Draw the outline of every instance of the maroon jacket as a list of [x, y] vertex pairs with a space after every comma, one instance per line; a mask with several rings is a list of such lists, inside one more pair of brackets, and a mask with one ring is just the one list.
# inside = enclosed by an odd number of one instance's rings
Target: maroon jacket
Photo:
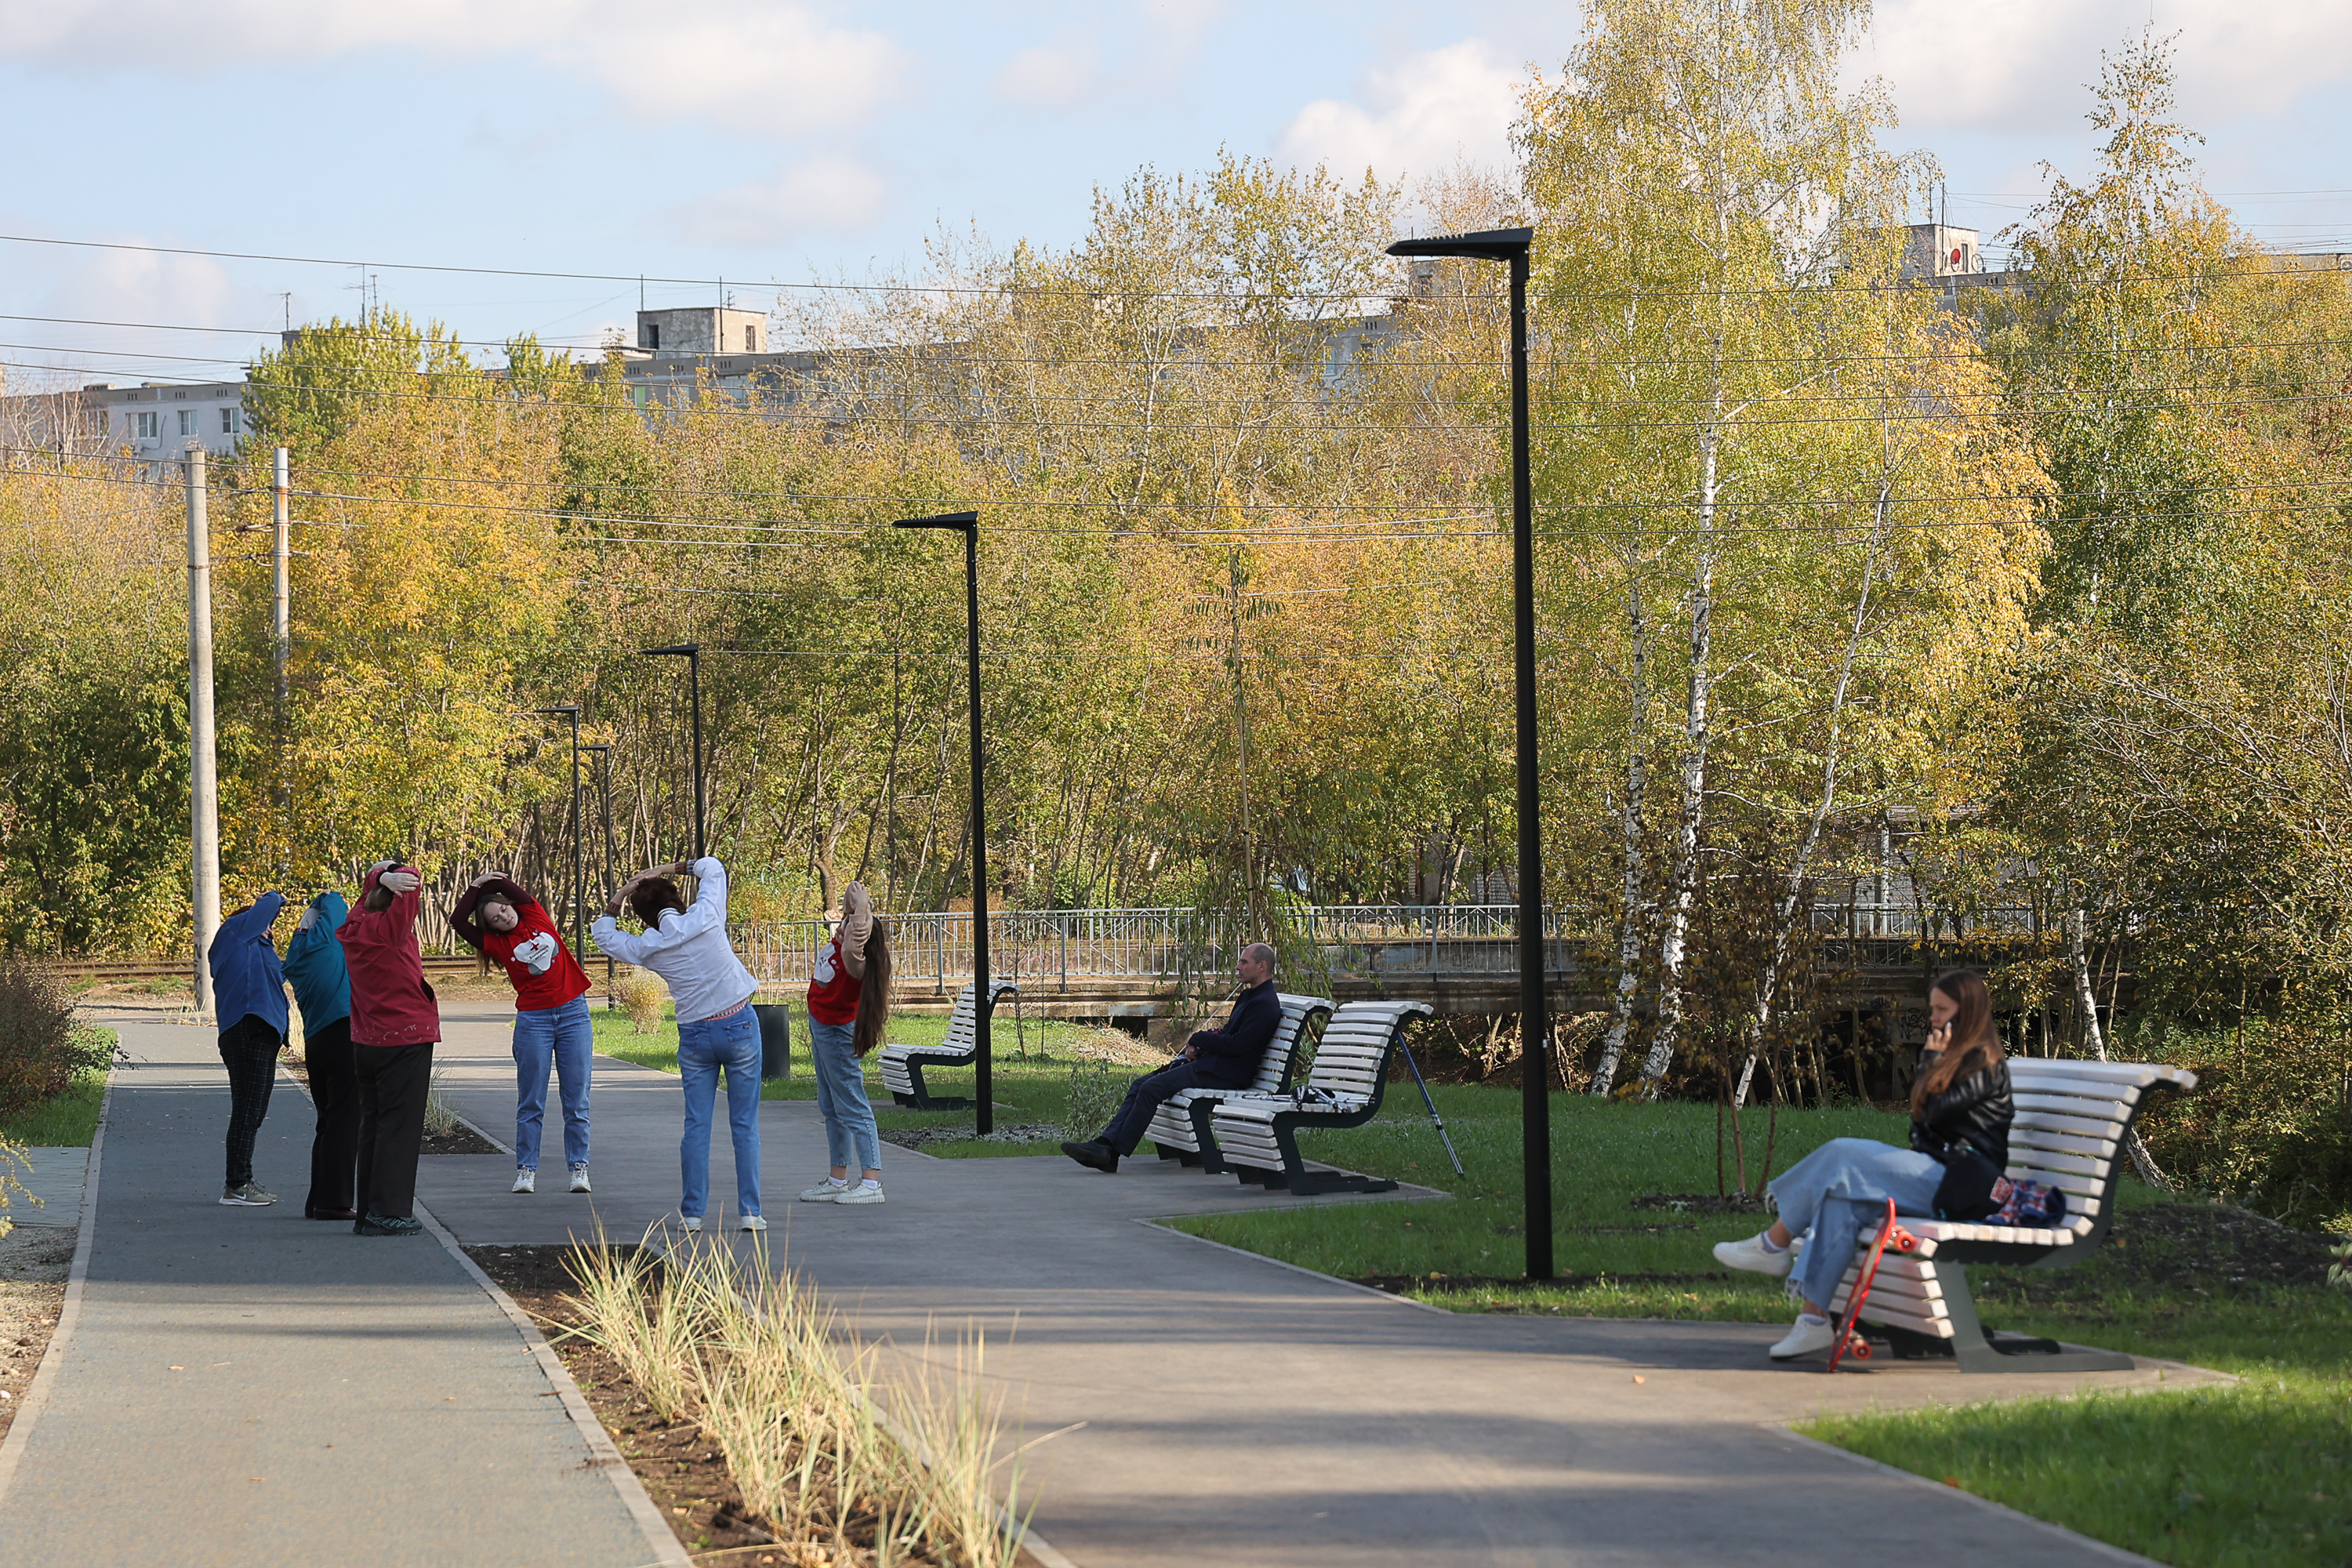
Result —
[[424, 978], [415, 924], [421, 904], [421, 889], [395, 896], [388, 908], [371, 911], [364, 905], [377, 887], [379, 872], [369, 871], [360, 897], [336, 934], [343, 948], [351, 984], [350, 1037], [354, 1046], [394, 1047], [438, 1041], [441, 1037], [436, 994]]

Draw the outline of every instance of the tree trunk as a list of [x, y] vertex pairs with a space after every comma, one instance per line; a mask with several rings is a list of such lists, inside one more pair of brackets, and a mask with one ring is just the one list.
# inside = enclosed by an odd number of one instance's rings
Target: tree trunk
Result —
[[1618, 934], [1618, 975], [1611, 1025], [1590, 1088], [1594, 1095], [1610, 1094], [1629, 1034], [1637, 994], [1647, 878], [1642, 837], [1642, 815], [1646, 795], [1647, 771], [1644, 743], [1648, 721], [1649, 679], [1647, 661], [1648, 623], [1639, 581], [1635, 578], [1627, 590], [1631, 654], [1628, 755], [1622, 817], [1622, 887]]
[[[2078, 906], [2070, 918], [2068, 931], [2069, 952], [2078, 1002], [2084, 1016], [2086, 1041], [2097, 1061], [2109, 1060], [2104, 1037], [2096, 1014], [2096, 1000], [2086, 954], [2086, 910]], [[2126, 1135], [2126, 1148], [2141, 1180], [2160, 1191], [2171, 1191], [2169, 1181], [2152, 1159], [2136, 1128]]]

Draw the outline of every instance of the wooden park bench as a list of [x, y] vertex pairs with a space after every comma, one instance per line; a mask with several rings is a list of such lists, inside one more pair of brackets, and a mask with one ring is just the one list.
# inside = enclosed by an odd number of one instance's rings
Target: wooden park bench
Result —
[[[944, 1039], [938, 1046], [886, 1045], [879, 1055], [882, 1080], [897, 1104], [925, 1111], [971, 1108], [975, 1102], [970, 1098], [929, 1095], [924, 1085], [923, 1069], [969, 1066], [977, 1060], [978, 1047], [973, 984], [968, 984], [958, 994]], [[1012, 981], [992, 981], [992, 1004], [1018, 990]]]
[[1181, 1091], [1160, 1106], [1147, 1131], [1161, 1160], [1176, 1159], [1185, 1165], [1199, 1165], [1209, 1174], [1226, 1171], [1213, 1132], [1212, 1115], [1217, 1103], [1235, 1096], [1279, 1094], [1286, 1089], [1301, 1040], [1310, 1037], [1310, 1027], [1331, 1016], [1334, 1003], [1325, 998], [1277, 993], [1283, 1017], [1265, 1050], [1252, 1083], [1236, 1089], [1200, 1088]]
[[1377, 1192], [1395, 1189], [1396, 1181], [1326, 1169], [1308, 1171], [1297, 1144], [1301, 1129], [1356, 1127], [1371, 1120], [1378, 1113], [1390, 1068], [1408, 1023], [1434, 1012], [1430, 1004], [1415, 1001], [1366, 1001], [1346, 1004], [1332, 1014], [1319, 1039], [1306, 1082], [1289, 1093], [1234, 1095], [1218, 1101], [1211, 1114], [1213, 1139], [1225, 1166], [1244, 1181], [1303, 1195], [1327, 1192]]
[[[2094, 1251], [2111, 1227], [2126, 1137], [2150, 1094], [2191, 1090], [2198, 1081], [2194, 1073], [2162, 1065], [2009, 1058], [2016, 1114], [2010, 1131], [2008, 1174], [2064, 1190], [2067, 1212], [2062, 1226], [2033, 1228], [1904, 1217], [1903, 1225], [1921, 1238], [1916, 1254], [1887, 1253], [1860, 1316], [1881, 1326], [1897, 1356], [1954, 1354], [1963, 1373], [2063, 1372], [2127, 1370], [2135, 1363], [2129, 1355], [2090, 1350], [2065, 1350], [2053, 1341], [2019, 1336], [1995, 1337], [1978, 1318], [1965, 1277], [1967, 1264], [2061, 1268], [2080, 1262]], [[1857, 1272], [1850, 1267], [1831, 1308], [1842, 1312]], [[1857, 1259], [1877, 1232], [1874, 1224], [1860, 1232]]]

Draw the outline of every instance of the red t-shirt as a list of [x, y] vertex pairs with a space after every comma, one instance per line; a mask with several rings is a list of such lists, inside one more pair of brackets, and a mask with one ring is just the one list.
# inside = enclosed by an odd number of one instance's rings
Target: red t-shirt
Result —
[[[589, 990], [588, 978], [541, 904], [532, 902], [515, 904], [519, 922], [513, 931], [502, 933], [482, 929], [482, 951], [504, 966], [516, 992], [519, 1010], [538, 1011], [562, 1006]], [[542, 965], [541, 973], [533, 973], [534, 958]]]
[[862, 979], [849, 973], [842, 958], [837, 934], [818, 952], [805, 1002], [811, 1018], [832, 1025], [855, 1024], [862, 991]]

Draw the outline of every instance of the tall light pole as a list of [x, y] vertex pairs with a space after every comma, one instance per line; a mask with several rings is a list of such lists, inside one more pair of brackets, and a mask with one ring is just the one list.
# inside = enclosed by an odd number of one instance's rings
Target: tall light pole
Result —
[[1527, 1276], [1533, 1280], [1554, 1277], [1549, 1090], [1550, 1063], [1545, 986], [1542, 871], [1538, 787], [1526, 297], [1533, 229], [1518, 227], [1406, 239], [1389, 247], [1389, 254], [1405, 258], [1453, 258], [1507, 261], [1509, 269], [1515, 689], [1519, 899], [1517, 921], [1521, 981], [1524, 1207]]
[[184, 457], [187, 547], [193, 945], [195, 1005], [200, 1012], [214, 1006], [213, 984], [208, 962], [209, 947], [220, 922], [220, 881], [206, 458], [203, 446], [191, 443]]
[[977, 511], [963, 512], [896, 521], [894, 528], [961, 531], [963, 536], [967, 581], [967, 646], [970, 735], [970, 777], [974, 938], [974, 983], [976, 1132], [984, 1136], [992, 1131], [992, 1057], [991, 1031], [992, 1005], [988, 942], [987, 870], [976, 538]]
[[699, 859], [706, 854], [705, 837], [706, 795], [705, 791], [702, 728], [698, 675], [698, 641], [641, 650], [646, 657], [683, 657], [688, 660], [691, 707], [692, 765], [694, 790], [693, 837], [694, 858]]
[[585, 950], [582, 846], [582, 812], [580, 795], [580, 757], [582, 749], [579, 739], [580, 710], [578, 704], [564, 704], [532, 710], [533, 713], [569, 718], [571, 729], [571, 806], [569, 825], [572, 853], [572, 912], [574, 928], [573, 951], [575, 960]]

